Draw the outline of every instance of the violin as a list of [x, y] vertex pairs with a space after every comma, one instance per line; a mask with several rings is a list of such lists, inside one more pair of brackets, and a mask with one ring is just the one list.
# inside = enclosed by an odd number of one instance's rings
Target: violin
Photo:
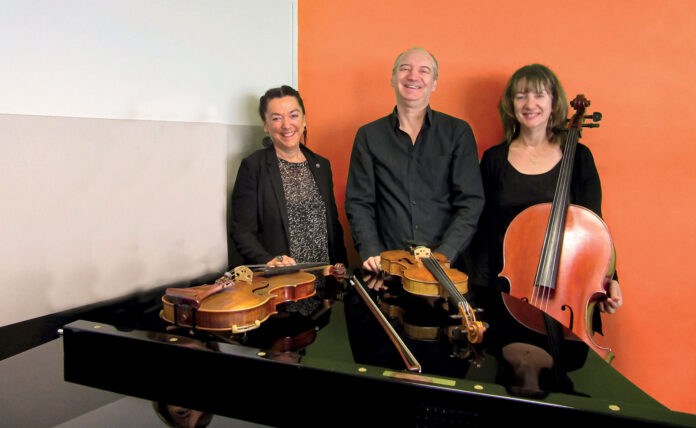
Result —
[[462, 322], [468, 339], [472, 343], [481, 343], [486, 329], [485, 325], [476, 319], [475, 313], [462, 294], [468, 292], [468, 278], [466, 274], [450, 267], [446, 259], [442, 254], [432, 253], [429, 248], [422, 246], [417, 246], [410, 252], [403, 250], [394, 250], [381, 253], [381, 267], [387, 273], [401, 277], [404, 290], [417, 295], [432, 297], [444, 297], [449, 296], [455, 303], [462, 318]]
[[569, 123], [557, 185], [552, 202], [531, 206], [516, 216], [507, 229], [503, 243], [504, 267], [500, 275], [510, 282], [510, 295], [503, 294], [503, 299], [513, 317], [531, 329], [546, 334], [548, 324], [538, 311], [526, 310], [531, 304], [563, 325], [565, 338], [579, 338], [608, 362], [614, 358], [610, 348], [598, 345], [593, 339], [592, 318], [594, 307], [598, 301], [606, 298], [609, 284], [614, 273], [615, 263], [615, 253], [611, 236], [606, 225], [598, 215], [583, 207], [569, 204], [570, 187], [575, 151], [583, 127], [598, 127], [596, 123], [584, 124], [584, 119], [601, 120], [601, 114], [585, 115], [585, 110], [591, 103], [582, 95], [578, 95], [570, 104], [576, 111]]
[[[272, 315], [277, 313], [277, 305], [285, 302], [302, 300], [315, 295], [315, 275], [298, 269], [290, 274], [284, 266], [283, 273], [276, 276], [272, 269], [261, 275], [255, 275], [247, 266], [239, 266], [211, 284], [188, 288], [168, 288], [162, 298], [163, 308], [159, 316], [166, 321], [181, 326], [213, 331], [230, 331], [240, 333], [257, 328]], [[322, 266], [327, 274], [340, 278], [345, 277], [345, 268], [341, 263], [330, 267]]]

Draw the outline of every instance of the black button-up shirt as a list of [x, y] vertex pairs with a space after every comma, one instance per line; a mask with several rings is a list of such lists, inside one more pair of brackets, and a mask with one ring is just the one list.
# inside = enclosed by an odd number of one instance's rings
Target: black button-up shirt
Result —
[[452, 262], [468, 245], [474, 233], [484, 202], [476, 143], [470, 126], [464, 121], [428, 108], [423, 125], [414, 144], [408, 134], [400, 129], [396, 107], [390, 115], [361, 127], [357, 132], [351, 156], [346, 193], [345, 207], [355, 244], [363, 260], [387, 250], [404, 249], [404, 239], [430, 243]]

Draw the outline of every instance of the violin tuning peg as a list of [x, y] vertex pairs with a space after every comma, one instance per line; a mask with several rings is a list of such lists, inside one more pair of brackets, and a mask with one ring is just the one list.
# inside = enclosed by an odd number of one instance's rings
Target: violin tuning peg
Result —
[[590, 123], [588, 124], [583, 124], [582, 127], [591, 128], [597, 128], [601, 125], [594, 123]]

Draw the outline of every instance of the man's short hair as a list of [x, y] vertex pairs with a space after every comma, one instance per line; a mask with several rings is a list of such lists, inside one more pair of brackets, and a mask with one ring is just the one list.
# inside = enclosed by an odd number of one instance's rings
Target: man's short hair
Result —
[[399, 61], [403, 55], [407, 53], [415, 50], [419, 50], [424, 52], [431, 56], [433, 60], [434, 64], [433, 75], [436, 81], [438, 77], [438, 63], [435, 57], [430, 52], [423, 48], [417, 47], [413, 47], [399, 54], [394, 63], [392, 71], [392, 75], [395, 75]]

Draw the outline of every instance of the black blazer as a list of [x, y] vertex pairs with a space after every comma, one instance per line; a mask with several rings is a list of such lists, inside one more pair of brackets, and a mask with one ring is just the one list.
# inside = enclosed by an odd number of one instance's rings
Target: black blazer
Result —
[[[289, 232], [287, 207], [277, 157], [273, 146], [257, 151], [242, 161], [233, 190], [231, 208], [231, 228], [230, 235], [245, 263], [252, 264], [266, 263], [275, 256], [285, 254], [289, 255]], [[327, 210], [326, 220], [327, 224], [330, 263], [345, 263], [347, 258], [343, 238], [343, 230], [338, 218], [338, 213], [333, 190], [332, 172], [329, 161], [301, 145], [300, 148], [305, 156]]]

